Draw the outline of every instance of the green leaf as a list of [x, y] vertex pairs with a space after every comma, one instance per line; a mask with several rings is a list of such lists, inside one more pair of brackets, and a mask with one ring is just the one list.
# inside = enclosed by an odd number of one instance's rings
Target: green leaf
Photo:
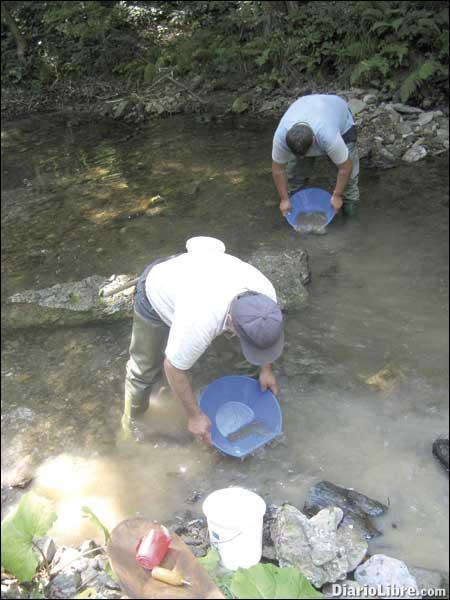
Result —
[[216, 548], [212, 547], [204, 557], [198, 558], [200, 564], [207, 572], [227, 598], [232, 598], [234, 597], [231, 591], [231, 582], [235, 572], [228, 571], [221, 566], [220, 560], [220, 556]]
[[434, 61], [425, 61], [418, 68], [411, 72], [403, 82], [400, 89], [400, 94], [402, 102], [406, 102], [416, 91], [422, 82], [430, 78], [438, 72], [438, 73], [442, 71], [442, 66], [438, 63]]
[[58, 516], [52, 511], [50, 503], [31, 492], [23, 495], [16, 510], [3, 520], [1, 526], [1, 564], [6, 571], [15, 575], [19, 581], [23, 582], [32, 580], [38, 565], [38, 559], [36, 553], [33, 549], [33, 539], [45, 536]]
[[94, 525], [101, 529], [104, 535], [105, 544], [109, 542], [111, 536], [108, 529], [100, 520], [90, 508], [86, 506], [82, 506], [82, 511], [85, 517], [89, 519]]
[[322, 594], [315, 590], [306, 578], [296, 568], [281, 568], [271, 564], [259, 564], [249, 569], [240, 569], [235, 573], [231, 585], [231, 591], [236, 598], [243, 599], [308, 599], [323, 598]]
[[97, 597], [97, 591], [95, 588], [91, 587], [90, 588], [86, 588], [86, 589], [75, 596], [75, 600], [82, 599], [96, 599]]
[[214, 577], [219, 567], [220, 563], [220, 557], [217, 549], [212, 547], [209, 550], [207, 554], [203, 557], [198, 558], [198, 561], [200, 564], [211, 577]]
[[108, 563], [105, 568], [105, 573], [112, 579], [117, 582], [118, 582], [118, 579], [112, 568], [110, 563]]

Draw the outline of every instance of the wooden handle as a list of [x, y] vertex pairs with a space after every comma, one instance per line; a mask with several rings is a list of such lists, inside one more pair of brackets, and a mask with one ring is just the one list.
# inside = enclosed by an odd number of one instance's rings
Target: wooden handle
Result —
[[188, 584], [179, 573], [162, 567], [154, 567], [151, 574], [153, 578], [159, 581], [175, 586], [180, 586], [184, 584]]

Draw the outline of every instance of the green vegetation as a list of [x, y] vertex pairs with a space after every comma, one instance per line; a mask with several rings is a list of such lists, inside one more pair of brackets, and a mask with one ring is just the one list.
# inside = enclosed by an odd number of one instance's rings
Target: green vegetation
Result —
[[39, 552], [35, 545], [35, 539], [45, 536], [58, 516], [51, 509], [49, 503], [32, 493], [23, 495], [16, 510], [5, 518], [1, 524], [1, 563], [3, 568], [14, 575], [21, 582], [31, 581], [36, 572], [39, 562], [38, 558]]
[[269, 563], [265, 565], [261, 563], [248, 569], [239, 569], [235, 572], [226, 571], [220, 565], [220, 558], [216, 549], [211, 548], [206, 556], [198, 560], [202, 566], [214, 580], [216, 584], [228, 598], [244, 599], [248, 598], [257, 599], [272, 599], [276, 598], [297, 599], [314, 599], [324, 597], [309, 582], [304, 575], [294, 568], [281, 568]]
[[448, 2], [430, 1], [333, 1], [259, 2], [255, 1], [137, 2], [99, 1], [14, 1], [2, 1], [2, 65], [4, 86], [21, 88], [34, 95], [50, 94], [60, 86], [72, 91], [89, 81], [115, 83], [122, 91], [135, 89], [155, 81], [162, 73], [169, 72], [178, 78], [190, 78], [200, 75], [218, 87], [239, 88], [243, 81], [269, 89], [277, 85], [327, 81], [344, 85], [368, 85], [384, 89], [405, 101], [420, 100], [431, 92], [448, 93]]
[[104, 543], [107, 544], [111, 537], [110, 531], [108, 529], [95, 514], [89, 507], [83, 505], [82, 512], [84, 517], [89, 519], [93, 525], [97, 527], [103, 534], [104, 538]]

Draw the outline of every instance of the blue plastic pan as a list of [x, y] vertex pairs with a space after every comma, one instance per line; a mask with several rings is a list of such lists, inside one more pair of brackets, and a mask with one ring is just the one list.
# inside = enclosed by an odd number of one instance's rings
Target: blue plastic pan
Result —
[[214, 381], [203, 390], [199, 400], [201, 410], [208, 415], [212, 424], [211, 435], [213, 445], [222, 452], [230, 456], [242, 458], [252, 453], [269, 442], [282, 433], [282, 415], [278, 401], [271, 391], [261, 392], [259, 381], [250, 377], [240, 376], [226, 376]]

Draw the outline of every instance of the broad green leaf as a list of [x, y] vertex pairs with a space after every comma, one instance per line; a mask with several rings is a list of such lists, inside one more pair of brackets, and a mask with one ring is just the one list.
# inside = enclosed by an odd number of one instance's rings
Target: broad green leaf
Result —
[[1, 562], [4, 569], [16, 576], [20, 582], [31, 581], [36, 571], [38, 563], [36, 552], [33, 548], [33, 539], [45, 536], [58, 516], [52, 511], [50, 503], [31, 492], [23, 495], [16, 510], [3, 520], [1, 526]]
[[109, 542], [111, 536], [108, 529], [100, 520], [90, 508], [86, 506], [82, 506], [82, 511], [87, 518], [95, 525], [102, 530], [104, 535], [105, 543]]
[[308, 599], [323, 598], [323, 595], [317, 591], [301, 573], [296, 568], [281, 568], [271, 564], [259, 564], [249, 569], [239, 569], [233, 577], [231, 585], [231, 592], [236, 598], [243, 599]]

